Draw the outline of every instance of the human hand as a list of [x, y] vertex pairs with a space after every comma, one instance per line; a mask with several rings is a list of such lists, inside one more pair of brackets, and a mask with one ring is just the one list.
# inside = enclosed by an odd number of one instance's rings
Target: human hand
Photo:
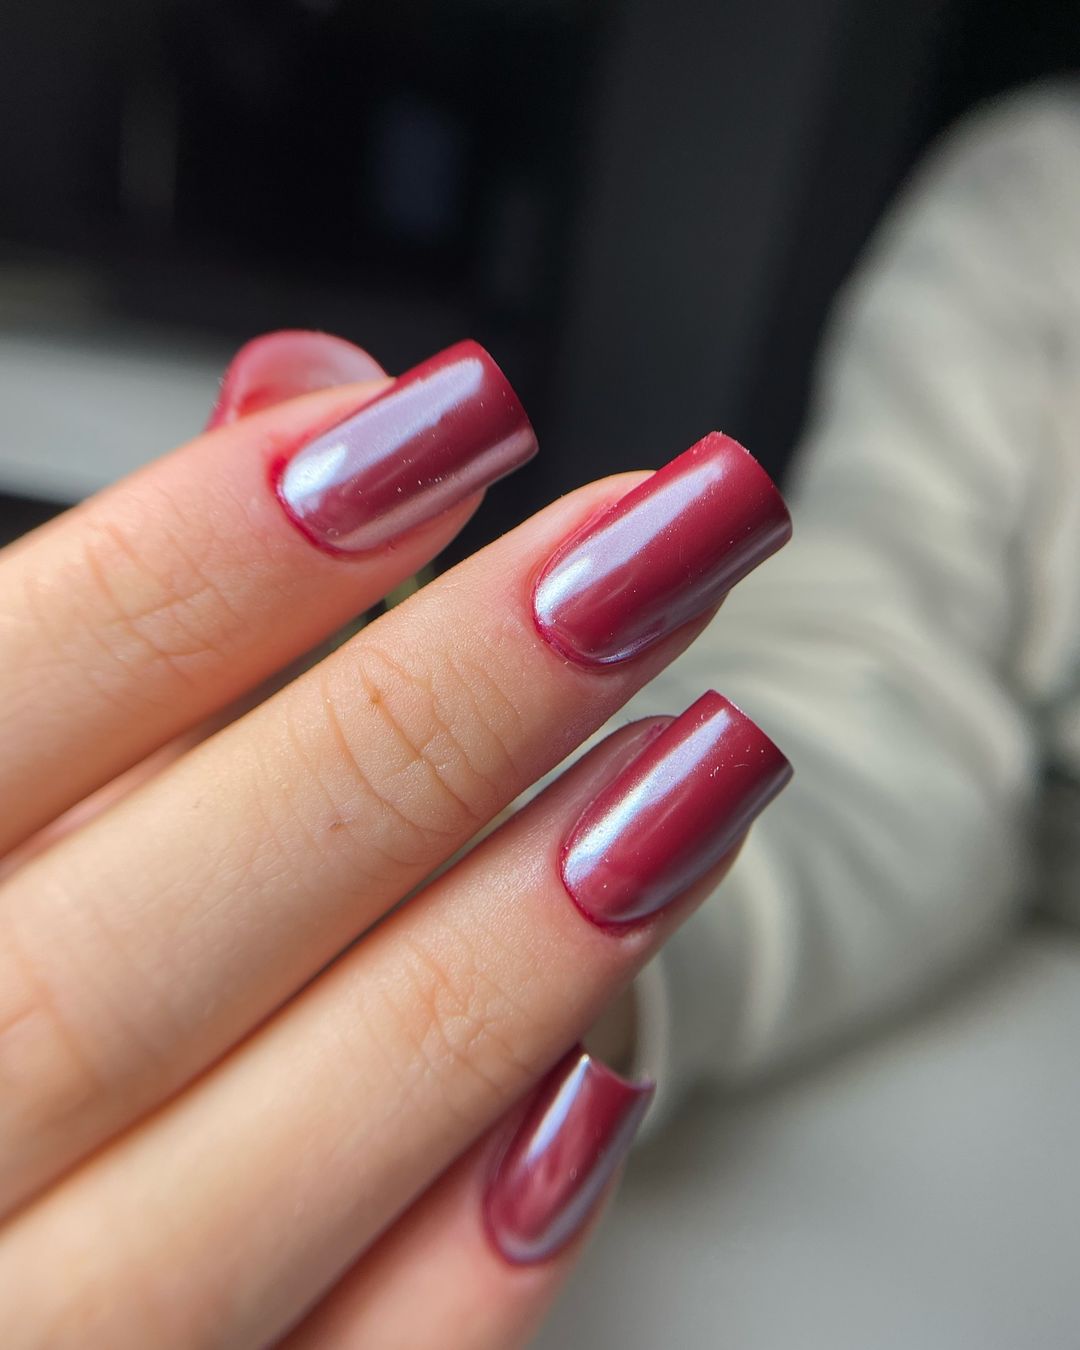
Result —
[[532, 431], [504, 377], [476, 345], [463, 343], [392, 384], [333, 339], [299, 350], [269, 340], [237, 361], [209, 432], [0, 553], [0, 804], [0, 848], [12, 858], [0, 895], [0, 1336], [4, 1347], [361, 1346], [487, 1350], [521, 1342], [558, 1288], [649, 1100], [648, 1085], [627, 1083], [573, 1046], [722, 872], [755, 815], [787, 781], [787, 762], [751, 722], [713, 693], [682, 716], [623, 728], [435, 880], [430, 875], [693, 641], [728, 588], [788, 538], [787, 513], [764, 473], [735, 443], [713, 435], [662, 471], [597, 482], [560, 500], [383, 616], [290, 686], [94, 812], [63, 814], [253, 689], [425, 565], [465, 523], [484, 487], [533, 453]]

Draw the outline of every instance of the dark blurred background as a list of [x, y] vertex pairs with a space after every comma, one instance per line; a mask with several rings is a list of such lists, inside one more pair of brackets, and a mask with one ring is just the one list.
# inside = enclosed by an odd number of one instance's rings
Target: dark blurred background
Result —
[[286, 326], [325, 328], [359, 342], [393, 371], [466, 334], [488, 344], [520, 390], [541, 434], [542, 456], [495, 491], [462, 547], [494, 534], [552, 495], [606, 471], [657, 464], [715, 425], [735, 434], [781, 473], [802, 419], [810, 361], [830, 299], [888, 199], [928, 141], [976, 100], [1080, 64], [1080, 0], [419, 0], [375, 5], [339, 0], [2, 0], [0, 26], [0, 483], [5, 518], [23, 524], [198, 429], [229, 351], [256, 332]]

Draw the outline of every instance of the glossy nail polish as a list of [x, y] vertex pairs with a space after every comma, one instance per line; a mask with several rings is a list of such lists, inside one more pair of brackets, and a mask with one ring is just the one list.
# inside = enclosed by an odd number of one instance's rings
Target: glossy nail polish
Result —
[[540, 1086], [523, 1119], [500, 1156], [485, 1194], [484, 1213], [488, 1233], [497, 1250], [509, 1261], [518, 1264], [536, 1263], [554, 1255], [578, 1232], [626, 1154], [655, 1093], [652, 1083], [630, 1083], [577, 1047], [567, 1055]]
[[337, 552], [354, 553], [377, 549], [499, 479], [530, 459], [537, 449], [534, 432], [515, 393], [493, 360], [477, 343], [461, 342], [407, 372], [350, 418], [305, 445], [279, 470], [278, 495], [291, 518], [312, 540]]
[[303, 394], [352, 382], [385, 379], [386, 372], [367, 352], [350, 342], [326, 333], [302, 330], [280, 330], [259, 336], [244, 344], [230, 363], [222, 379], [220, 390], [206, 429], [235, 422], [248, 415]]
[[585, 664], [604, 664], [630, 658], [718, 603], [727, 591], [790, 538], [791, 520], [778, 490], [758, 463], [735, 440], [714, 432], [657, 472], [570, 538], [547, 563], [534, 588], [534, 619], [541, 636], [566, 657]]
[[598, 794], [576, 823], [561, 849], [560, 868], [564, 885], [581, 912], [601, 926], [616, 926], [642, 920], [660, 910], [704, 875], [732, 849], [756, 817], [790, 780], [792, 768], [777, 747], [735, 706], [716, 692], [708, 692], [666, 728]]

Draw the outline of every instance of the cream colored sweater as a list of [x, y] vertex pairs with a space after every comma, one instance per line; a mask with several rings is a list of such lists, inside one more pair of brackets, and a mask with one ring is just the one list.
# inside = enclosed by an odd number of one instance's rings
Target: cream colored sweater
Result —
[[1080, 90], [1060, 87], [1027, 93], [970, 118], [918, 174], [839, 302], [822, 367], [815, 406], [793, 483], [794, 542], [735, 591], [707, 635], [630, 705], [631, 715], [681, 710], [709, 685], [731, 696], [773, 736], [795, 764], [795, 782], [759, 822], [729, 879], [674, 939], [638, 984], [642, 1060], [659, 1075], [661, 1116], [694, 1083], [730, 1085], [772, 1070], [911, 1004], [988, 951], [1033, 904], [1080, 921]]

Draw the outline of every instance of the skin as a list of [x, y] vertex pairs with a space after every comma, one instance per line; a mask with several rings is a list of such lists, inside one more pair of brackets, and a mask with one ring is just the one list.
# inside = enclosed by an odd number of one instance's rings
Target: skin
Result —
[[313, 393], [219, 426], [0, 554], [0, 744], [0, 846], [9, 856], [0, 891], [0, 1342], [11, 1347], [253, 1346], [442, 1345], [451, 1350], [499, 1349], [524, 1342], [571, 1267], [581, 1243], [536, 1268], [511, 1268], [482, 1234], [479, 1196], [496, 1138], [531, 1087], [621, 993], [696, 898], [618, 937], [590, 925], [570, 903], [557, 876], [558, 845], [592, 795], [625, 759], [638, 731], [619, 732], [433, 882], [423, 883], [518, 795], [565, 756], [694, 639], [699, 623], [618, 668], [572, 667], [536, 635], [529, 608], [529, 582], [566, 535], [643, 476], [601, 481], [563, 499], [419, 592], [248, 714], [201, 739], [200, 727], [418, 570], [451, 539], [478, 503], [471, 501], [366, 558], [337, 558], [312, 547], [288, 521], [266, 484], [273, 459], [348, 414], [383, 385], [376, 382]]

